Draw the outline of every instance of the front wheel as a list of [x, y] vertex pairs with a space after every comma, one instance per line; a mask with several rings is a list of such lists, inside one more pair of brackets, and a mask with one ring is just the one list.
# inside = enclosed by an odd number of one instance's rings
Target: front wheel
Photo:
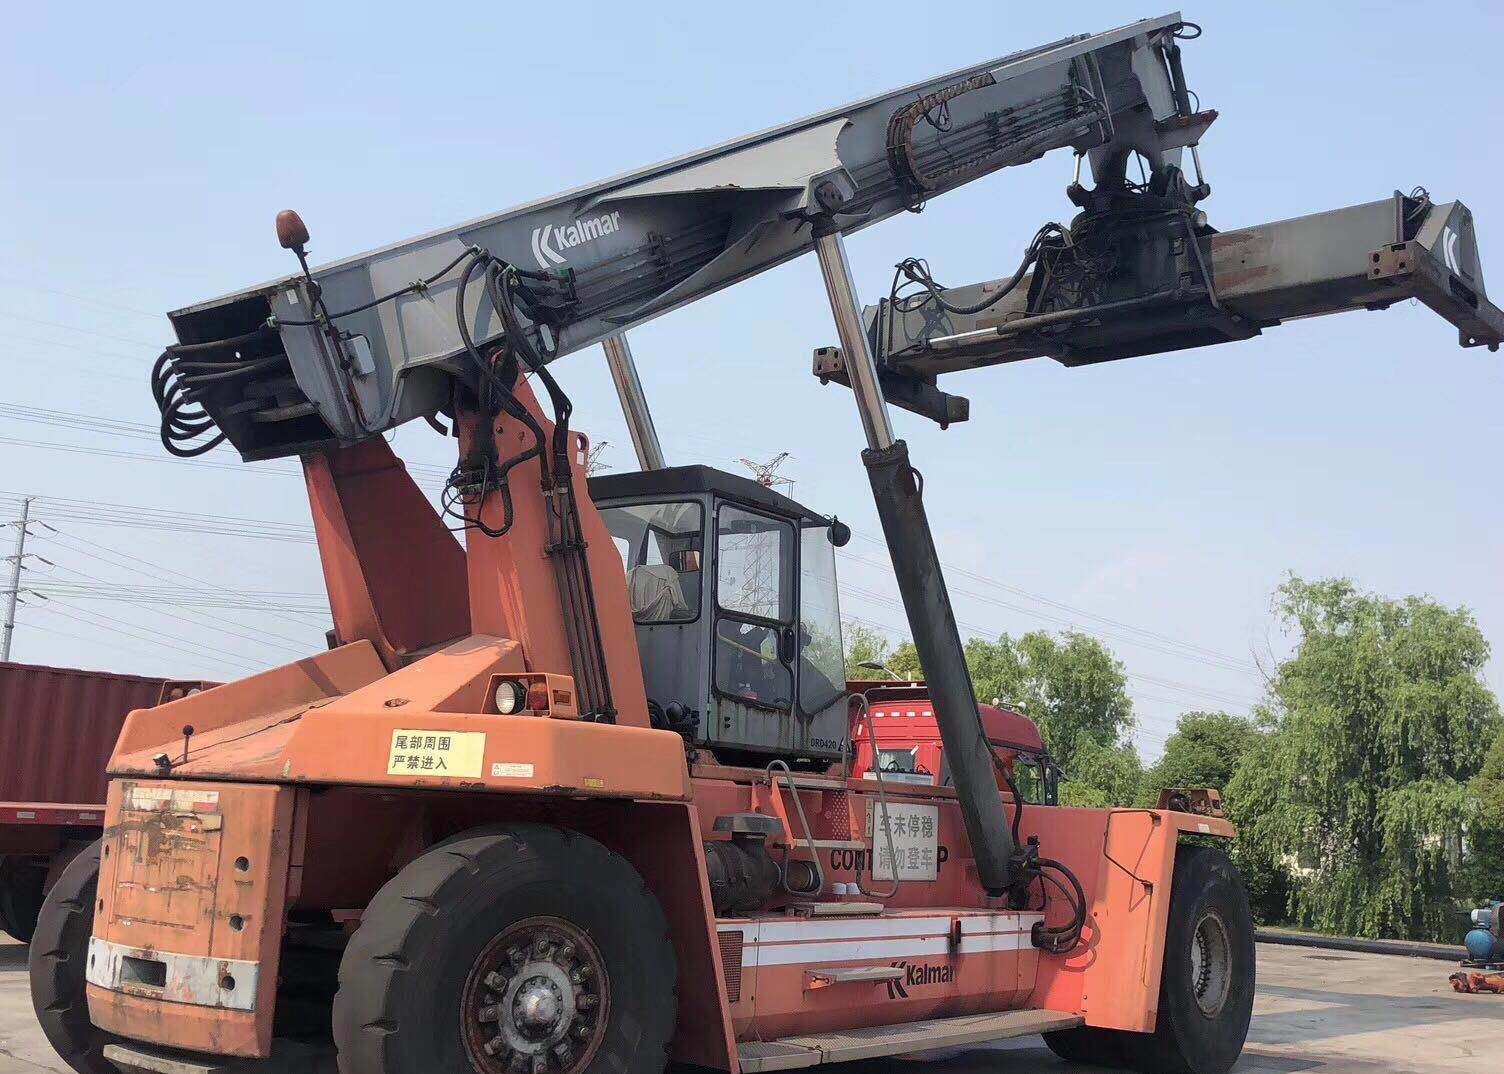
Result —
[[1255, 983], [1254, 929], [1247, 894], [1238, 871], [1224, 851], [1209, 847], [1181, 846], [1177, 851], [1170, 903], [1156, 1028], [1151, 1034], [1123, 1033], [1119, 1038], [1128, 1063], [1143, 1074], [1225, 1074], [1240, 1056], [1250, 1023]]
[[455, 837], [431, 849], [404, 868], [372, 901], [342, 958], [333, 1021], [341, 1074], [406, 1074], [417, 1069], [442, 1074], [660, 1074], [675, 1021], [676, 963], [660, 904], [629, 863], [587, 836], [553, 827], [520, 823]]

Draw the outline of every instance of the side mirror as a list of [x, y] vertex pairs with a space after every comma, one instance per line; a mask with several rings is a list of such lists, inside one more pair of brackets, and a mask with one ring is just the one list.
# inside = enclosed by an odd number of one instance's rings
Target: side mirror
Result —
[[834, 547], [841, 548], [848, 544], [852, 536], [850, 527], [836, 519], [832, 519], [828, 534], [830, 542]]

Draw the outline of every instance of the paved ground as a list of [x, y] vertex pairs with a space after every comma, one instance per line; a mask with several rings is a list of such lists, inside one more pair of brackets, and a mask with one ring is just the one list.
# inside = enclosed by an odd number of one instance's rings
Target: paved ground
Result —
[[[1453, 967], [1433, 959], [1342, 953], [1260, 944], [1258, 996], [1248, 1045], [1236, 1071], [1335, 1074], [1455, 1074], [1504, 1070], [1504, 997], [1453, 994], [1445, 979]], [[26, 977], [25, 949], [7, 941], [0, 948], [0, 1074], [69, 1073], [47, 1047], [33, 1020]], [[1089, 1074], [1090, 1068], [1060, 1064], [1035, 1037], [926, 1062], [926, 1074], [1028, 1074], [1032, 1071]], [[892, 1061], [860, 1065], [867, 1071], [913, 1074], [913, 1062]]]

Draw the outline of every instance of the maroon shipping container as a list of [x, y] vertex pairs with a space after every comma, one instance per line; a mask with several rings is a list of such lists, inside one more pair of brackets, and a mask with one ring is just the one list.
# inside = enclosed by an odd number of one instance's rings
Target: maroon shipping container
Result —
[[0, 928], [21, 940], [29, 940], [44, 890], [70, 859], [99, 835], [106, 792], [105, 768], [128, 711], [156, 705], [164, 698], [206, 685], [130, 675], [0, 662]]
[[163, 679], [12, 663], [0, 663], [0, 810], [8, 803], [103, 804], [106, 790], [105, 768], [125, 715], [132, 709], [157, 705]]

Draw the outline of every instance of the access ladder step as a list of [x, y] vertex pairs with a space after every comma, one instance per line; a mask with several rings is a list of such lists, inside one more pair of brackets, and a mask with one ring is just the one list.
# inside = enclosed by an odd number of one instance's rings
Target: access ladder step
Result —
[[1041, 1010], [1017, 1010], [1004, 1012], [918, 1021], [902, 1024], [787, 1037], [771, 1041], [740, 1043], [738, 1049], [740, 1068], [748, 1074], [808, 1067], [829, 1063], [855, 1061], [884, 1056], [967, 1045], [1067, 1029], [1082, 1025], [1085, 1019], [1077, 1015]]

